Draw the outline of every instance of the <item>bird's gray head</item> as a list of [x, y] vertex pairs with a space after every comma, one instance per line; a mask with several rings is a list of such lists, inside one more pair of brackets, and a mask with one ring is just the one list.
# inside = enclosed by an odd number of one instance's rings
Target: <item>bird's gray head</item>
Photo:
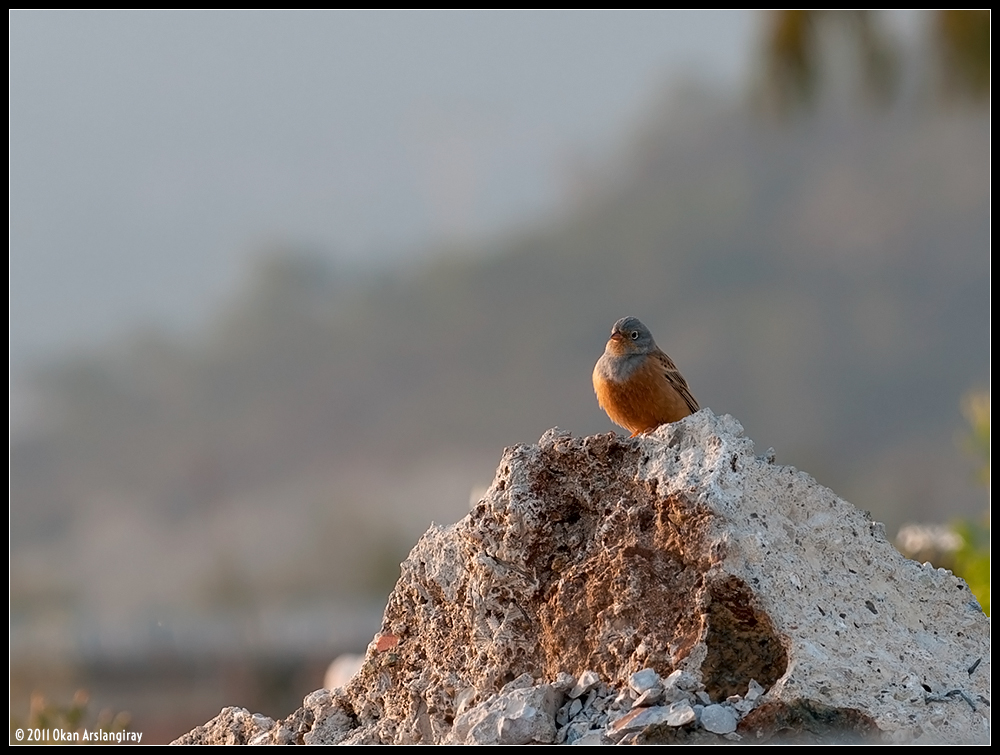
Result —
[[644, 354], [649, 353], [657, 348], [652, 336], [647, 327], [635, 317], [626, 317], [617, 321], [612, 328], [611, 337], [608, 343], [608, 348], [619, 354]]

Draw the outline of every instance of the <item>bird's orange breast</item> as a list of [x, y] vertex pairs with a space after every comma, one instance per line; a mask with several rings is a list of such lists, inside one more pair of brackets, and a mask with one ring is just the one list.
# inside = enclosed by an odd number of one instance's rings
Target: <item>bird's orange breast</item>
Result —
[[614, 423], [632, 432], [633, 436], [653, 429], [663, 424], [677, 421], [691, 414], [691, 410], [683, 398], [672, 386], [655, 359], [648, 358], [624, 382], [617, 382], [606, 379], [596, 368], [593, 375], [594, 386], [599, 404]]

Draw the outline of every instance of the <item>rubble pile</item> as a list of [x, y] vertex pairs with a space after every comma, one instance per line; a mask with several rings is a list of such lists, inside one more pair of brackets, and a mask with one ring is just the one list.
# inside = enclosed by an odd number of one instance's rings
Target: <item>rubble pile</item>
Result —
[[965, 583], [950, 573], [906, 559], [887, 541], [883, 527], [802, 472], [775, 464], [773, 451], [759, 457], [737, 421], [704, 411], [631, 440], [611, 434], [580, 438], [552, 429], [536, 444], [506, 450], [491, 488], [470, 514], [454, 526], [432, 526], [407, 558], [362, 668], [344, 688], [312, 692], [299, 710], [279, 722], [232, 707], [176, 743], [503, 744], [592, 744], [745, 741], [872, 741], [894, 743], [989, 742], [989, 623]]

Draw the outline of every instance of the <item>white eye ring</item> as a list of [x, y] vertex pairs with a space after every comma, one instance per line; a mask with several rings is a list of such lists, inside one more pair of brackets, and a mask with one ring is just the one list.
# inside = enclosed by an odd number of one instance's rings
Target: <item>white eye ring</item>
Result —
[[633, 330], [630, 335], [631, 335], [632, 340], [638, 340], [639, 336], [639, 332], [635, 330]]

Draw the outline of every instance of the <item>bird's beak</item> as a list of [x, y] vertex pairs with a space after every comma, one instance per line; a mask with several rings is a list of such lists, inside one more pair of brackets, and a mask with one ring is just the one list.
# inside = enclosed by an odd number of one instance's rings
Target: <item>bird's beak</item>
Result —
[[610, 340], [615, 341], [620, 341], [624, 339], [624, 335], [618, 331], [613, 331], [610, 337]]

